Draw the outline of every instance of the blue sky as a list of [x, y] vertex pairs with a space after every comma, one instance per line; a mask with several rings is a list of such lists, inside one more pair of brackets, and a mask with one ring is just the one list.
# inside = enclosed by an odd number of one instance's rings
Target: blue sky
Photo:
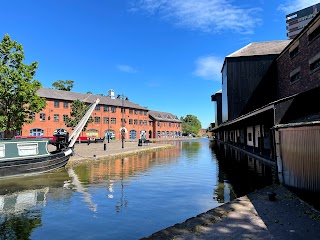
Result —
[[318, 2], [320, 0], [255, 0], [145, 0], [37, 0], [11, 0], [1, 2], [1, 40], [7, 32], [11, 39], [23, 44], [27, 65], [36, 60], [39, 64], [35, 79], [39, 80], [45, 87], [52, 88], [52, 83], [58, 80], [74, 80], [75, 84], [73, 91], [83, 93], [90, 92], [107, 95], [108, 89], [114, 89], [115, 94], [124, 94], [129, 100], [149, 109], [172, 113], [180, 117], [189, 114], [197, 116], [205, 129], [214, 119], [214, 105], [211, 101], [211, 95], [221, 89], [221, 69], [224, 57], [250, 43], [259, 41], [282, 40], [286, 39], [285, 15]]

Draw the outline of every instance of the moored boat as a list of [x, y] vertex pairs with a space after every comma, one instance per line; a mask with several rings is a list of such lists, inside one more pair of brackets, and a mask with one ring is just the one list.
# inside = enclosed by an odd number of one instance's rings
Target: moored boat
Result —
[[56, 147], [56, 151], [50, 152], [48, 150], [49, 139], [4, 139], [0, 140], [0, 178], [12, 176], [36, 174], [47, 172], [59, 168], [64, 167], [73, 153], [73, 147], [82, 130], [95, 107], [99, 102], [98, 98], [91, 106], [70, 135], [70, 136], [60, 132], [55, 135], [55, 142], [53, 143]]

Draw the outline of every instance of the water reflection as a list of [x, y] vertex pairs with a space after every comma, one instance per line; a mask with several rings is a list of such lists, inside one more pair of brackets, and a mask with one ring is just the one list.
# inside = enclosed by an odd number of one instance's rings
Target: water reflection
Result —
[[[181, 141], [169, 142], [174, 144], [174, 148], [139, 154], [128, 157], [110, 160], [96, 160], [76, 166], [72, 168], [41, 176], [4, 181], [0, 181], [0, 199], [11, 198], [10, 204], [0, 200], [1, 217], [0, 222], [0, 236], [4, 239], [89, 239], [136, 239], [149, 235], [154, 232], [197, 215], [231, 200], [256, 188], [255, 183], [263, 184], [268, 182], [261, 179], [269, 176], [271, 171], [254, 160], [247, 158], [237, 152], [228, 150], [223, 146], [205, 139], [190, 141]], [[20, 209], [5, 213], [9, 206], [16, 206], [11, 209]], [[22, 197], [17, 198], [20, 192]]]
[[176, 161], [181, 153], [180, 149], [169, 149], [150, 152], [141, 153], [134, 156], [126, 157], [113, 160], [97, 161], [93, 161], [89, 163], [81, 164], [73, 168], [77, 174], [82, 183], [96, 183], [108, 180], [119, 181], [117, 180], [129, 179], [135, 175], [143, 172], [147, 172], [153, 167], [162, 165], [171, 164]]
[[1, 179], [0, 184], [0, 239], [29, 239], [34, 229], [42, 225], [42, 209], [46, 206], [48, 193], [50, 188], [59, 188], [63, 187], [64, 183], [68, 178], [67, 173], [63, 170], [57, 172], [48, 174], [44, 174], [36, 176], [24, 177], [5, 179]]
[[74, 190], [83, 195], [84, 203], [85, 201], [88, 205], [90, 210], [94, 212], [98, 211], [97, 210], [97, 205], [92, 202], [91, 196], [86, 190], [83, 186], [79, 179], [78, 175], [76, 174], [72, 168], [68, 170], [69, 177], [71, 177], [71, 180], [67, 181], [65, 181], [64, 186], [64, 188], [69, 188]]
[[217, 191], [218, 199], [222, 197], [221, 193], [225, 191], [226, 185], [230, 190], [230, 195], [231, 199], [245, 195], [256, 190], [257, 189], [262, 188], [273, 183], [274, 179], [274, 169], [253, 158], [248, 156], [245, 154], [216, 141], [211, 141], [210, 146], [212, 150], [212, 153], [218, 163], [219, 175], [219, 183]]

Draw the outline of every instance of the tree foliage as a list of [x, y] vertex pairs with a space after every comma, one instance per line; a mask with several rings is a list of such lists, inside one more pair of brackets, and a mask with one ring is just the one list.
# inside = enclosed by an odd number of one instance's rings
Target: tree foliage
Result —
[[198, 135], [199, 131], [201, 128], [201, 123], [196, 116], [192, 115], [188, 115], [185, 117], [181, 117], [180, 119], [182, 122], [182, 134], [185, 136], [191, 134], [195, 135], [196, 136]]
[[24, 53], [22, 45], [10, 39], [10, 35], [6, 34], [0, 44], [0, 131], [4, 131], [5, 137], [12, 137], [14, 131], [20, 131], [24, 123], [32, 121], [34, 114], [39, 112], [46, 106], [46, 102], [44, 98], [40, 98], [36, 93], [41, 87], [41, 83], [33, 78], [36, 72], [38, 63], [34, 62], [29, 65], [23, 64], [24, 57]]
[[[68, 127], [74, 128], [79, 122], [88, 110], [89, 106], [85, 106], [87, 105], [82, 101], [80, 100], [76, 100], [72, 102], [71, 107], [70, 117], [67, 117], [65, 121], [65, 125]], [[92, 122], [92, 118], [90, 117], [87, 122], [85, 126], [82, 131], [85, 131], [88, 125], [88, 123], [90, 123]]]
[[74, 81], [72, 80], [58, 80], [52, 84], [53, 87], [58, 90], [69, 91], [71, 91], [74, 85]]

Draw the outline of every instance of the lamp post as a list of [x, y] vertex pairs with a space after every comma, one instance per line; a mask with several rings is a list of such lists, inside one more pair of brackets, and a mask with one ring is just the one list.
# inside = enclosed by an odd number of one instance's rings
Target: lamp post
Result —
[[107, 141], [108, 139], [108, 144], [110, 140], [110, 109], [111, 111], [110, 106], [108, 106], [108, 132], [107, 139], [108, 137]]
[[122, 101], [122, 106], [121, 110], [122, 114], [121, 127], [121, 136], [122, 144], [122, 148], [124, 148], [125, 131], [124, 128], [125, 124], [123, 123], [125, 123], [124, 118], [124, 100], [126, 99], [126, 95], [125, 97], [122, 93], [120, 96], [119, 94], [119, 97]]

